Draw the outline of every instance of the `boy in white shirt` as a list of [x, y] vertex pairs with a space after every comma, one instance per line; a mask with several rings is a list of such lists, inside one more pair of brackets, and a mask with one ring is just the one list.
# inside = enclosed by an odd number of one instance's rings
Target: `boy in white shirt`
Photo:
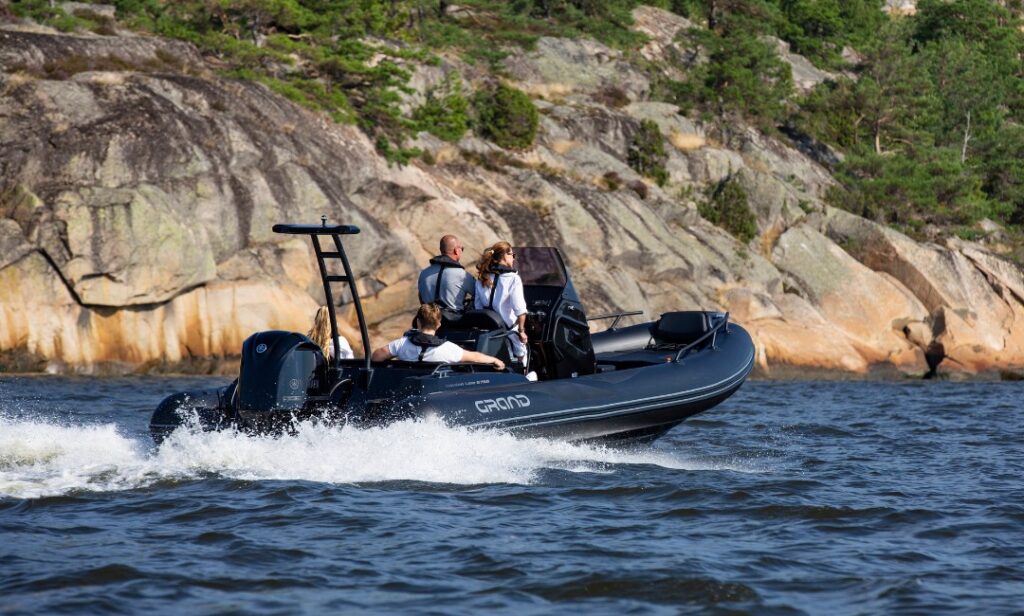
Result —
[[373, 362], [385, 361], [394, 358], [405, 361], [415, 361], [437, 363], [474, 363], [489, 364], [502, 371], [506, 366], [500, 359], [478, 352], [465, 350], [455, 344], [436, 337], [436, 331], [441, 323], [441, 309], [435, 304], [421, 304], [414, 321], [420, 329], [408, 331], [402, 338], [391, 341], [388, 345], [375, 349], [370, 357]]

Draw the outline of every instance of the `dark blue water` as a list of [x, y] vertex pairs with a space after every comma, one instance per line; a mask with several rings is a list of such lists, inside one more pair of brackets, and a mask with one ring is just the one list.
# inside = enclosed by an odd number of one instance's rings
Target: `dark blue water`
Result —
[[144, 432], [151, 408], [167, 392], [218, 382], [204, 379], [3, 378], [0, 382], [0, 613], [308, 613], [341, 612], [464, 613], [496, 612], [709, 613], [717, 614], [1024, 613], [1024, 425], [1021, 408], [1024, 384], [752, 382], [723, 405], [675, 429], [651, 448], [621, 451], [449, 429], [435, 424], [404, 424], [368, 431], [311, 427], [290, 438], [256, 439], [230, 434], [180, 433], [156, 450]]

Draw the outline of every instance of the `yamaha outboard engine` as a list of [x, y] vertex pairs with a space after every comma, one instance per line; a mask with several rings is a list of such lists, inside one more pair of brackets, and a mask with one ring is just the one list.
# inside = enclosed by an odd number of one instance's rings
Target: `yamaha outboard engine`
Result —
[[236, 391], [238, 421], [241, 427], [257, 431], [278, 431], [296, 417], [301, 418], [325, 384], [326, 362], [320, 347], [307, 337], [297, 333], [281, 331], [268, 331], [251, 335], [243, 344], [240, 373]]

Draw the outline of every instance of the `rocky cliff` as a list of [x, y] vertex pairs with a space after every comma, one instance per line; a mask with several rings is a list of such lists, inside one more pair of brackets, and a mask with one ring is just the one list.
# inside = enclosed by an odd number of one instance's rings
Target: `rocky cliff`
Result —
[[[542, 38], [533, 50], [513, 53], [504, 66], [510, 82], [533, 96], [541, 112], [540, 137], [528, 151], [507, 151], [471, 135], [452, 145], [421, 133], [416, 145], [431, 153], [432, 164], [389, 165], [361, 132], [297, 107], [260, 85], [220, 78], [188, 44], [140, 36], [71, 35], [13, 24], [0, 29], [0, 346], [9, 368], [84, 371], [182, 366], [236, 355], [244, 338], [254, 330], [276, 328], [305, 331], [322, 296], [309, 246], [269, 232], [275, 221], [315, 222], [323, 215], [364, 229], [349, 245], [377, 343], [404, 329], [416, 302], [415, 277], [445, 231], [460, 235], [470, 256], [500, 237], [519, 245], [561, 246], [589, 311], [643, 309], [650, 318], [670, 309], [726, 309], [755, 336], [760, 370], [771, 375], [818, 369], [863, 375], [878, 370], [893, 374], [988, 373], [1024, 367], [1024, 275], [1019, 267], [968, 241], [925, 246], [883, 226], [825, 206], [822, 197], [834, 181], [826, 170], [796, 146], [743, 125], [704, 124], [650, 99], [650, 75], [617, 51], [586, 40]], [[757, 219], [757, 237], [745, 244], [700, 217], [694, 196], [729, 177], [745, 189]], [[659, 9], [640, 8], [634, 26], [650, 38], [640, 54], [683, 72], [694, 57], [676, 35], [691, 24]], [[668, 180], [662, 188], [639, 176], [626, 162], [627, 150], [643, 119], [656, 123], [668, 146]], [[451, 57], [438, 65], [415, 65], [409, 104], [454, 71], [472, 85], [478, 70]], [[820, 77], [794, 64], [809, 81]]]

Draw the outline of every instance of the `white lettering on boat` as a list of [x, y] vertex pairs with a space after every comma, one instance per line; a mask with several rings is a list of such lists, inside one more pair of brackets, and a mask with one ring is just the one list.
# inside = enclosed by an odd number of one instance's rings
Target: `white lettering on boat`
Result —
[[491, 399], [476, 400], [475, 405], [478, 412], [485, 414], [500, 410], [505, 411], [528, 407], [530, 406], [530, 400], [528, 396], [524, 395], [513, 395]]

